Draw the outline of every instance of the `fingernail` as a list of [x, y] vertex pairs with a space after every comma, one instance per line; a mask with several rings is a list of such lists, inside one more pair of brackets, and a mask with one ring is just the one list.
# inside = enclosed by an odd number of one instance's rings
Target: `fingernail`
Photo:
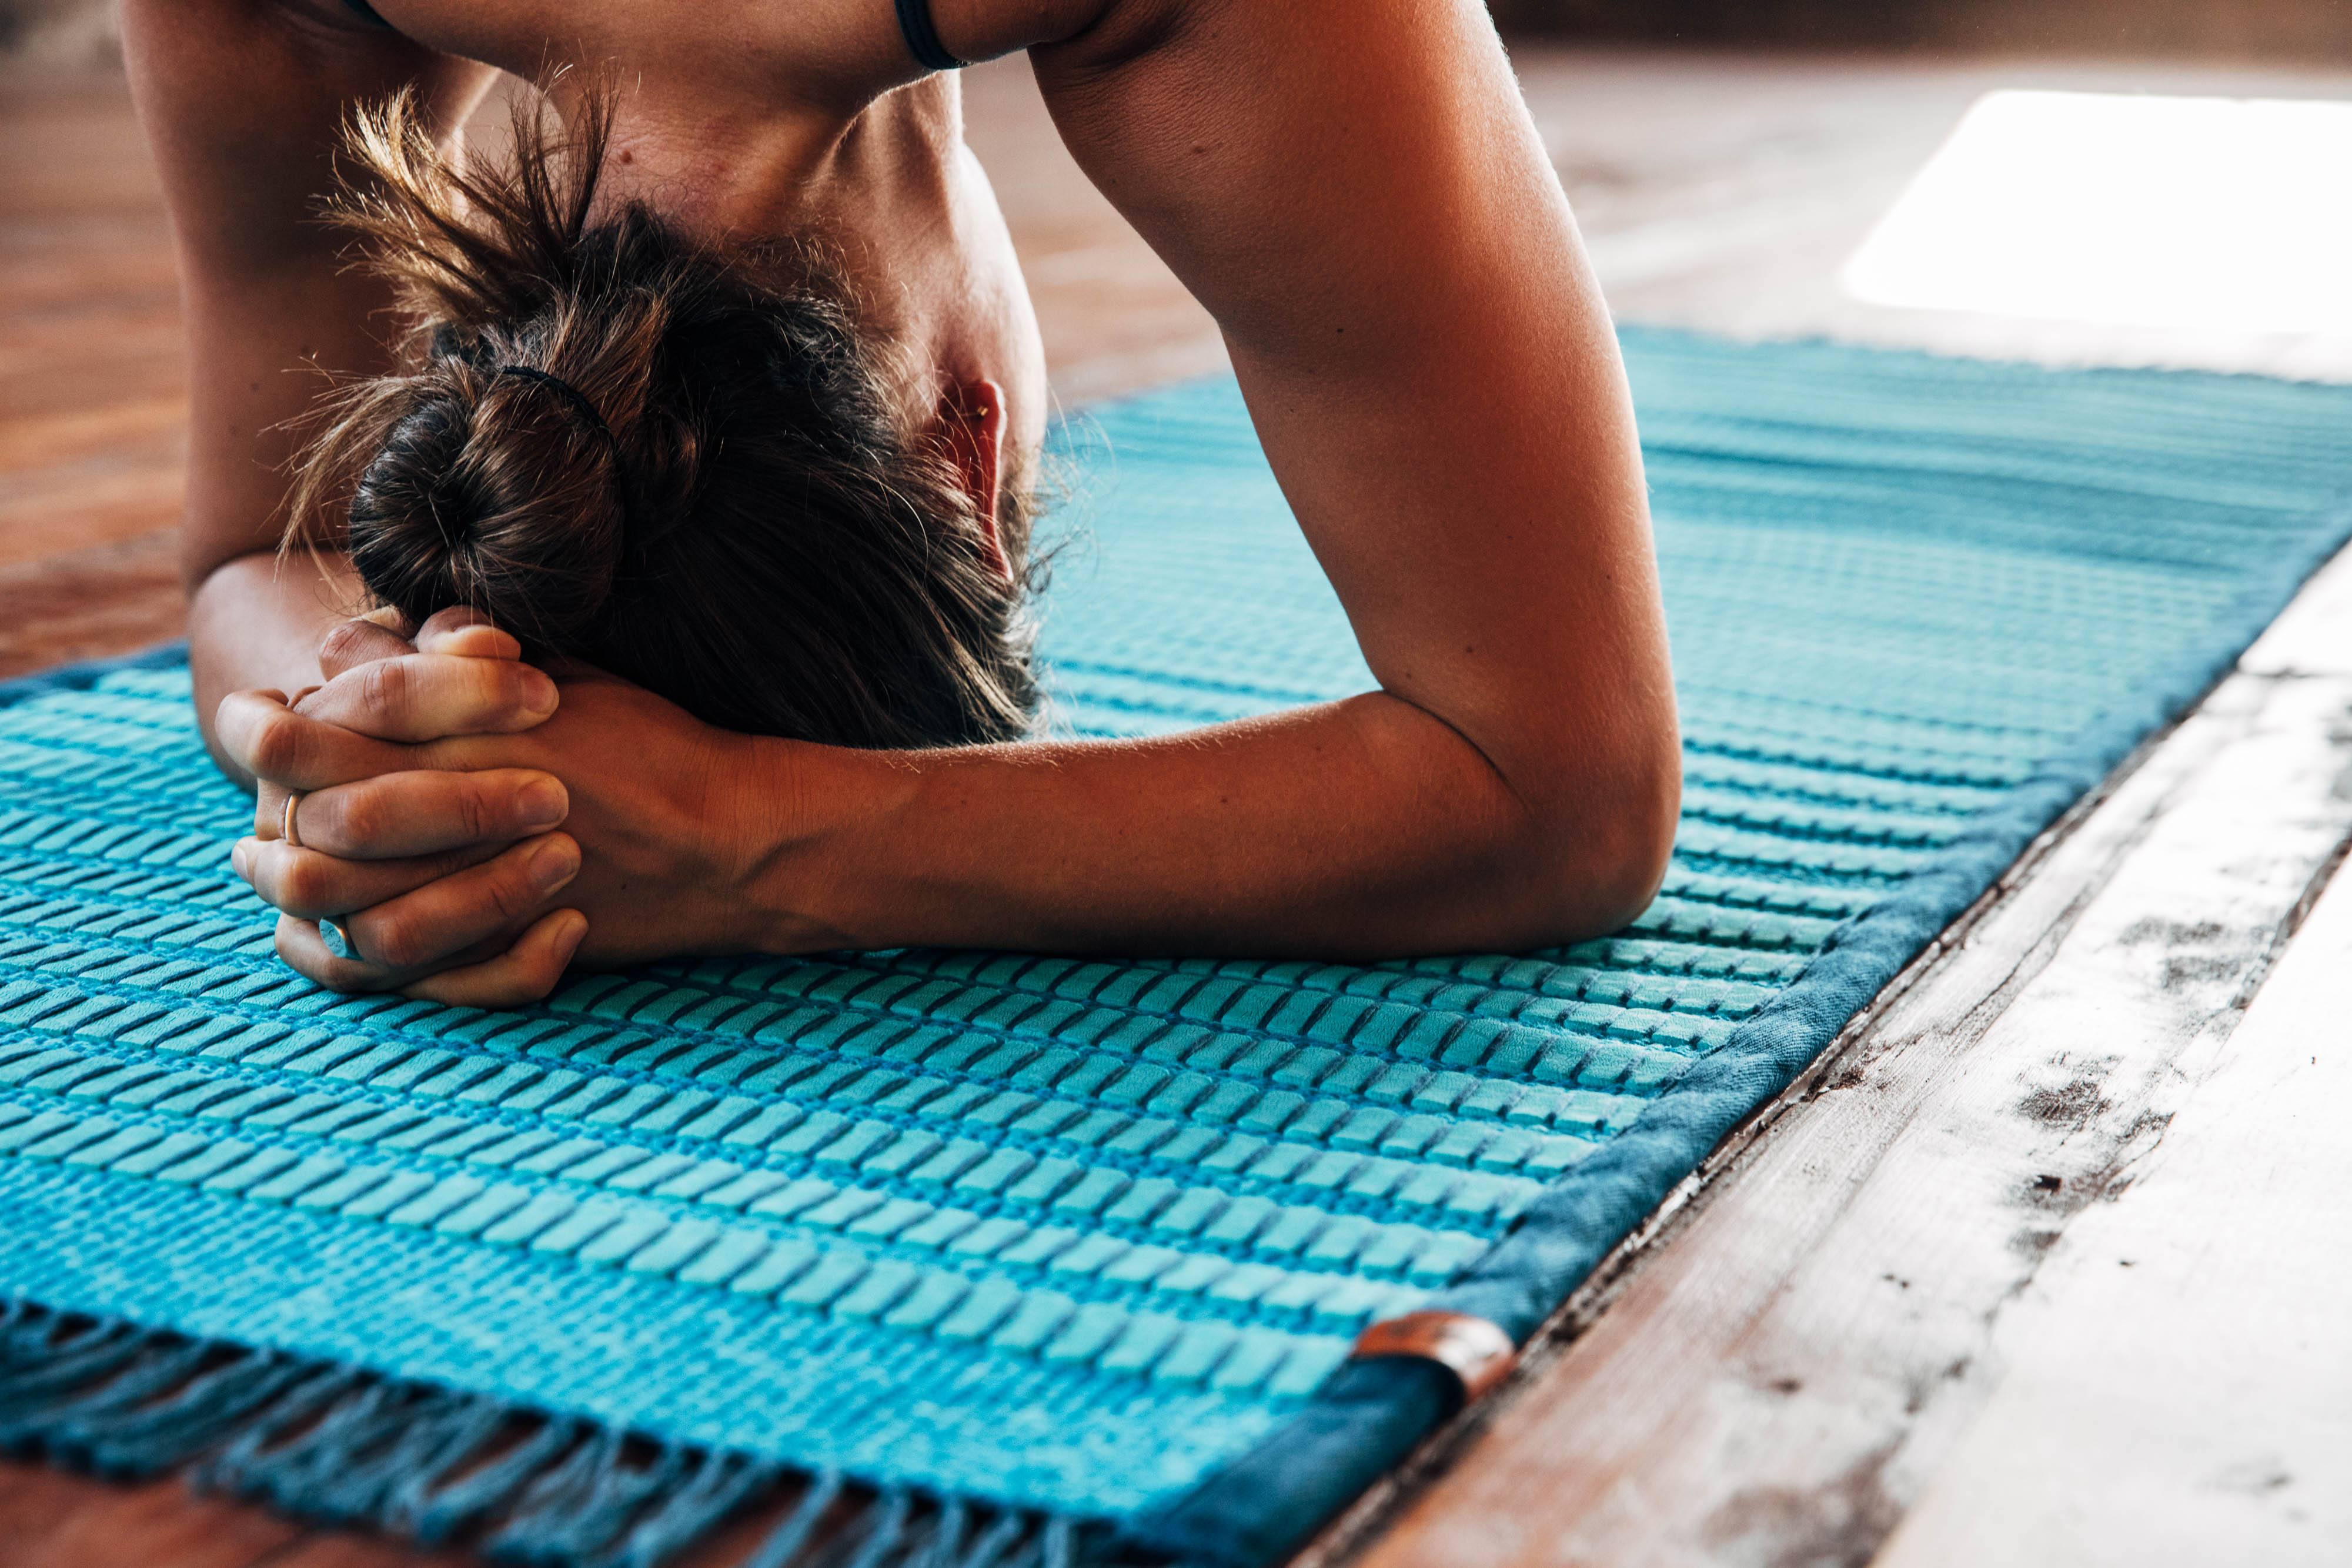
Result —
[[532, 666], [521, 666], [523, 701], [525, 712], [536, 717], [544, 717], [555, 710], [559, 702], [559, 693], [555, 682], [544, 673]]
[[570, 918], [557, 931], [555, 939], [558, 949], [565, 954], [567, 963], [585, 936], [589, 928], [589, 923], [585, 915], [574, 911], [570, 913]]
[[249, 852], [247, 840], [240, 840], [233, 845], [230, 857], [233, 870], [242, 878], [250, 880], [248, 867]]
[[551, 892], [570, 880], [579, 870], [580, 858], [576, 844], [566, 836], [548, 838], [531, 848], [526, 859], [526, 872], [533, 883], [541, 892]]
[[518, 795], [517, 805], [520, 819], [527, 831], [536, 831], [553, 828], [564, 821], [568, 813], [568, 795], [560, 782], [551, 777], [543, 776], [522, 786]]

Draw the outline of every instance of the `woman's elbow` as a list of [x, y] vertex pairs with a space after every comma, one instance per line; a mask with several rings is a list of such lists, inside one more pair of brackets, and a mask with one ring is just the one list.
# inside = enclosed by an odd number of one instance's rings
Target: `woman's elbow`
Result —
[[1663, 743], [1645, 743], [1596, 768], [1588, 756], [1583, 768], [1564, 771], [1564, 785], [1527, 800], [1528, 841], [1514, 857], [1514, 898], [1529, 927], [1530, 946], [1555, 946], [1604, 935], [1626, 925], [1650, 905], [1662, 885], [1671, 860], [1679, 817], [1681, 785], [1679, 741], [1669, 729]]

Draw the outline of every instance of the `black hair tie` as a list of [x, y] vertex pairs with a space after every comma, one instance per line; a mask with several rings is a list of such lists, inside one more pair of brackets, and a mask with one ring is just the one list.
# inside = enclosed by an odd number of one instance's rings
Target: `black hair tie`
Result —
[[948, 51], [940, 39], [931, 14], [930, 0], [894, 0], [898, 22], [909, 52], [916, 61], [929, 70], [937, 71], [961, 68], [970, 64]]
[[546, 386], [560, 394], [608, 447], [617, 465], [620, 456], [618, 443], [608, 424], [590, 399], [571, 383], [549, 372], [520, 364], [507, 364], [498, 367], [497, 375], [511, 375]]

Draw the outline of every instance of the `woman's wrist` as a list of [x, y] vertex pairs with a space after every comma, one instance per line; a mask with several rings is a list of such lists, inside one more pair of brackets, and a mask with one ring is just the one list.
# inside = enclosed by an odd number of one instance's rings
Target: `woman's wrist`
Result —
[[737, 850], [730, 901], [737, 914], [730, 935], [742, 949], [783, 955], [896, 945], [883, 888], [890, 821], [903, 818], [920, 784], [919, 768], [904, 755], [756, 737], [732, 737], [720, 765], [730, 783], [724, 810]]

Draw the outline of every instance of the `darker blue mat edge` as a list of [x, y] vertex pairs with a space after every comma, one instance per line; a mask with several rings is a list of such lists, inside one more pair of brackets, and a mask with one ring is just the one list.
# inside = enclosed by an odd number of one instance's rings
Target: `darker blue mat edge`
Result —
[[[1427, 1305], [1488, 1318], [1524, 1344], [1619, 1243], [1749, 1114], [1790, 1083], [1916, 955], [1985, 894], [2043, 831], [2107, 779], [2140, 745], [2187, 713], [2211, 690], [2315, 572], [2352, 542], [2352, 497], [2319, 514], [2329, 520], [2308, 547], [2250, 584], [2206, 637], [2088, 726], [2074, 743], [2041, 765], [1895, 894], [1842, 927], [1795, 983], [1738, 1028], [1624, 1133], [1549, 1185], [1507, 1234]], [[1185, 1495], [1121, 1525], [1125, 1547], [1202, 1568], [1259, 1568], [1286, 1556], [1396, 1465], [1455, 1411], [1456, 1400], [1433, 1397], [1423, 1364], [1392, 1358], [1345, 1364], [1298, 1414]]]

